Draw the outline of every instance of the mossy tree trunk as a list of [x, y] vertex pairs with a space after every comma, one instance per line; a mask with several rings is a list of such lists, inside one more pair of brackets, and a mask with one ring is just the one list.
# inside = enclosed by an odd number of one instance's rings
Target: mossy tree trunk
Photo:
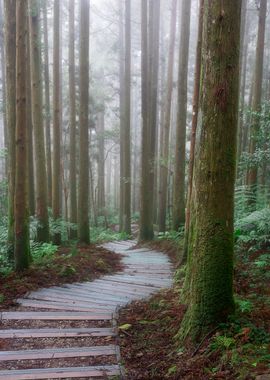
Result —
[[14, 253], [15, 259], [15, 267], [16, 271], [21, 271], [29, 267], [30, 259], [29, 228], [29, 219], [27, 181], [28, 172], [27, 157], [28, 152], [27, 139], [28, 132], [27, 129], [27, 114], [26, 103], [27, 91], [26, 87], [27, 69], [27, 39], [28, 35], [27, 30], [27, 0], [17, 0], [16, 3], [16, 150], [15, 198], [14, 203], [15, 231], [15, 249]]
[[[76, 224], [77, 222], [77, 181], [76, 158], [76, 97], [75, 74], [75, 37], [74, 14], [74, 0], [69, 0], [69, 117], [70, 139], [70, 163], [69, 167], [70, 189], [70, 214], [69, 219], [71, 223]], [[70, 233], [70, 238], [73, 239], [77, 237], [77, 231], [71, 228]]]
[[237, 129], [239, 73], [240, 18], [241, 10], [241, 0], [226, 0], [225, 2], [205, 0], [202, 52], [202, 77], [200, 93], [198, 124], [196, 139], [194, 175], [192, 195], [189, 240], [188, 264], [184, 288], [185, 299], [189, 305], [183, 320], [179, 334], [182, 341], [188, 337], [194, 340], [199, 340], [212, 328], [216, 327], [220, 323], [226, 321], [227, 317], [234, 312], [233, 287], [233, 216]]
[[187, 0], [182, 3], [181, 13], [180, 32], [179, 63], [178, 76], [178, 96], [177, 117], [176, 136], [175, 155], [173, 201], [172, 228], [177, 231], [180, 227], [184, 225], [185, 219], [185, 181], [186, 137], [187, 101], [187, 85], [188, 67], [189, 47], [190, 25], [191, 0]]
[[[60, 114], [61, 103], [60, 96], [60, 1], [54, 1], [53, 40], [53, 163], [52, 192], [52, 212], [54, 221], [58, 221], [61, 216], [61, 147], [60, 143], [61, 139]], [[52, 237], [54, 244], [60, 245], [61, 241], [61, 233], [58, 231], [54, 231]]]
[[10, 259], [13, 259], [14, 247], [14, 203], [15, 181], [15, 142], [16, 120], [16, 0], [5, 0], [4, 4], [5, 10], [5, 42], [6, 64], [6, 93], [7, 97], [6, 108], [7, 121], [8, 143], [8, 250], [7, 254]]
[[80, 102], [79, 119], [79, 144], [80, 148], [79, 167], [78, 207], [78, 236], [81, 243], [89, 244], [90, 239], [89, 226], [89, 130], [88, 110], [89, 108], [89, 0], [80, 0], [80, 65], [79, 84], [80, 94], [79, 98]]
[[42, 109], [43, 104], [42, 87], [41, 46], [40, 23], [40, 5], [38, 0], [28, 0], [29, 14], [30, 51], [31, 75], [31, 91], [32, 113], [32, 119], [34, 135], [35, 155], [35, 162], [36, 168], [35, 172], [36, 182], [36, 215], [38, 223], [37, 230], [37, 241], [42, 242], [49, 242], [49, 226], [47, 202], [47, 179], [45, 153], [45, 146]]

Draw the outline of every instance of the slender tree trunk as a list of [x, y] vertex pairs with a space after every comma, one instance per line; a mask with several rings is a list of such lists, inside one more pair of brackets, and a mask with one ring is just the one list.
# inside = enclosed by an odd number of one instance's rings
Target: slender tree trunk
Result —
[[78, 235], [81, 243], [89, 244], [90, 239], [89, 232], [89, 157], [89, 153], [88, 114], [89, 92], [89, 0], [80, 0], [80, 78], [80, 82], [79, 86], [80, 90], [80, 101], [79, 124], [80, 135], [79, 138], [80, 151], [79, 166], [79, 181], [78, 204]]
[[[76, 224], [77, 222], [77, 187], [76, 164], [76, 97], [75, 74], [75, 46], [74, 11], [74, 0], [69, 0], [69, 117], [70, 139], [70, 163], [69, 167], [70, 185], [70, 222]], [[73, 239], [77, 237], [77, 231], [71, 228], [70, 233], [70, 238]]]
[[41, 242], [49, 242], [49, 227], [47, 201], [47, 179], [45, 157], [45, 152], [42, 107], [43, 103], [42, 90], [42, 84], [41, 80], [42, 76], [41, 57], [40, 15], [40, 7], [37, 0], [28, 0], [29, 12], [30, 51], [31, 65], [31, 77], [32, 113], [32, 120], [34, 133], [35, 155], [35, 160], [36, 168], [35, 172], [36, 178], [36, 214], [38, 222], [37, 231], [37, 240]]
[[100, 215], [105, 217], [105, 166], [104, 143], [104, 135], [105, 131], [104, 124], [104, 104], [102, 110], [98, 115], [98, 137], [97, 135], [98, 141], [98, 195], [97, 206], [99, 214]]
[[[4, 23], [2, 6], [2, 2], [0, 0], [0, 49], [1, 65], [1, 69], [2, 91], [2, 96], [3, 118], [4, 140], [4, 146], [6, 150], [6, 152], [7, 153], [8, 149], [8, 135], [7, 126], [6, 105], [6, 83], [5, 62], [5, 57], [4, 36]], [[8, 177], [8, 156], [6, 154], [5, 159], [5, 173], [7, 179]]]
[[165, 110], [165, 116], [164, 125], [160, 125], [163, 130], [162, 137], [162, 143], [160, 146], [161, 151], [160, 154], [160, 166], [159, 201], [159, 219], [158, 223], [160, 232], [164, 232], [166, 229], [166, 221], [167, 199], [168, 175], [169, 142], [170, 131], [171, 115], [172, 96], [173, 84], [174, 54], [175, 48], [176, 26], [177, 8], [177, 0], [172, 0], [171, 18], [170, 27], [170, 34], [169, 53], [167, 73], [167, 90]]
[[[32, 111], [32, 104], [31, 99], [32, 101], [31, 80], [31, 74], [30, 63], [27, 66], [27, 76], [26, 83], [27, 99], [26, 97], [27, 113], [28, 143], [28, 192], [29, 212], [31, 216], [35, 216], [36, 211], [35, 198], [35, 175], [34, 160], [33, 137]], [[30, 57], [30, 38], [27, 38], [27, 62], [31, 63], [30, 62], [31, 58]]]
[[123, 17], [123, 0], [119, 0], [119, 87], [120, 85], [119, 92], [119, 102], [120, 124], [120, 197], [119, 202], [120, 200], [119, 225], [119, 231], [123, 231], [124, 223], [124, 132], [125, 126], [124, 122], [125, 118], [125, 103], [124, 88], [125, 84], [124, 79], [125, 68], [124, 47], [124, 40]]
[[[252, 107], [253, 114], [251, 122], [251, 126], [250, 141], [249, 152], [251, 156], [255, 153], [257, 145], [258, 134], [260, 126], [260, 119], [259, 115], [261, 108], [262, 89], [263, 73], [264, 50], [265, 36], [265, 28], [267, 8], [267, 0], [261, 0], [260, 3], [259, 18], [258, 31], [258, 35], [256, 53], [255, 73], [254, 84], [254, 93]], [[257, 179], [258, 169], [257, 165], [253, 165], [248, 171], [248, 184], [253, 192], [253, 197], [249, 201], [249, 205], [255, 210], [256, 206], [257, 188]]]
[[[53, 166], [52, 189], [52, 208], [53, 218], [56, 222], [61, 216], [61, 150], [60, 143], [61, 139], [60, 116], [60, 50], [60, 2], [55, 0], [54, 5], [54, 18], [53, 47]], [[54, 244], [61, 244], [61, 234], [56, 230], [53, 234], [53, 240]]]
[[45, 99], [45, 119], [46, 123], [45, 126], [46, 146], [46, 155], [47, 177], [47, 182], [48, 188], [47, 192], [48, 198], [48, 206], [52, 208], [52, 165], [51, 142], [51, 118], [50, 97], [50, 93], [49, 70], [49, 56], [48, 49], [49, 51], [48, 42], [48, 38], [47, 15], [47, 0], [42, 0], [43, 8], [43, 29], [44, 51], [44, 77]]
[[196, 55], [195, 69], [194, 88], [193, 92], [192, 119], [191, 134], [190, 151], [189, 164], [188, 183], [187, 204], [186, 209], [185, 232], [184, 252], [183, 254], [182, 261], [185, 262], [187, 258], [188, 242], [189, 233], [190, 215], [191, 199], [192, 195], [193, 177], [194, 164], [195, 154], [196, 130], [197, 130], [198, 117], [199, 95], [200, 91], [201, 73], [202, 38], [203, 24], [203, 18], [204, 0], [200, 0], [199, 13], [199, 21], [197, 42]]
[[124, 174], [123, 193], [123, 231], [130, 235], [131, 232], [131, 174], [130, 141], [130, 122], [131, 118], [130, 113], [131, 91], [131, 24], [131, 7], [130, 0], [125, 0], [125, 100], [124, 123], [124, 155], [123, 170]]
[[202, 50], [202, 84], [200, 91], [199, 111], [194, 170], [190, 228], [189, 246], [187, 272], [184, 287], [184, 295], [189, 307], [183, 319], [179, 336], [182, 341], [189, 338], [199, 341], [211, 329], [226, 321], [228, 316], [234, 312], [233, 287], [233, 249], [234, 245], [233, 226], [234, 188], [237, 139], [237, 117], [238, 111], [240, 24], [241, 6], [241, 0], [226, 0], [222, 4], [218, 1], [205, 0], [204, 9], [204, 22]]
[[6, 81], [7, 99], [6, 108], [7, 120], [8, 142], [8, 158], [9, 156], [8, 165], [8, 257], [12, 259], [14, 251], [14, 203], [15, 181], [15, 141], [16, 119], [16, 0], [5, 0], [4, 4], [5, 8], [5, 41], [6, 63]]
[[178, 87], [178, 103], [177, 120], [176, 137], [175, 158], [174, 181], [173, 206], [173, 229], [177, 231], [185, 223], [185, 167], [186, 151], [185, 147], [186, 143], [186, 125], [187, 103], [187, 83], [188, 67], [189, 47], [190, 25], [191, 0], [187, 0], [182, 3], [181, 18], [181, 24], [179, 58]]
[[27, 65], [27, 0], [17, 0], [16, 3], [16, 164], [15, 187], [14, 215], [15, 217], [15, 267], [16, 271], [21, 271], [29, 267], [30, 257], [29, 232], [29, 215], [28, 204], [27, 181], [27, 155], [28, 151], [27, 142], [27, 116], [26, 101], [27, 91], [26, 91]]

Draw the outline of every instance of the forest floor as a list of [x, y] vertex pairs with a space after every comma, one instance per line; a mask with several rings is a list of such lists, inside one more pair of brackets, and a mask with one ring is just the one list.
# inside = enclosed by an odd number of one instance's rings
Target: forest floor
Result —
[[[147, 301], [136, 301], [121, 310], [119, 325], [127, 325], [129, 328], [121, 332], [120, 339], [121, 353], [127, 373], [127, 378], [137, 380], [155, 380], [174, 379], [197, 380], [222, 379], [231, 380], [270, 379], [270, 301], [269, 273], [270, 266], [260, 261], [263, 254], [270, 254], [269, 247], [259, 251], [253, 250], [252, 255], [247, 255], [248, 247], [243, 247], [237, 251], [237, 260], [235, 268], [235, 295], [237, 310], [236, 315], [226, 324], [222, 325], [218, 330], [208, 336], [196, 347], [179, 347], [176, 337], [185, 311], [185, 306], [178, 303], [181, 286], [181, 282], [176, 284], [173, 289], [160, 292]], [[163, 250], [168, 253], [173, 262], [177, 263], [178, 257], [175, 243], [164, 241], [154, 243], [155, 249]], [[256, 376], [269, 373], [269, 377], [261, 378]]]
[[4, 275], [0, 275], [0, 310], [5, 310], [10, 307], [16, 306], [16, 299], [22, 297], [28, 292], [44, 287], [48, 287], [68, 283], [90, 281], [100, 277], [106, 274], [110, 274], [118, 271], [122, 269], [121, 258], [119, 255], [95, 245], [81, 246], [76, 247], [72, 246], [60, 247], [55, 254], [42, 257], [33, 263], [29, 269], [20, 274], [14, 272]]

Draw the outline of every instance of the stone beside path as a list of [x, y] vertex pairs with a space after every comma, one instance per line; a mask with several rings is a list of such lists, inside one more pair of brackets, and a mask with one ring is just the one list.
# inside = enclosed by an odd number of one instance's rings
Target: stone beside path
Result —
[[[172, 284], [172, 266], [165, 254], [145, 248], [134, 248], [136, 241], [132, 240], [117, 242], [112, 242], [101, 245], [105, 248], [122, 255], [122, 260], [125, 266], [124, 270], [115, 274], [106, 276], [93, 282], [77, 283], [41, 289], [30, 293], [24, 298], [18, 299], [19, 307], [17, 311], [8, 311], [0, 313], [1, 326], [0, 335], [0, 340], [8, 340], [15, 349], [7, 351], [0, 351], [0, 379], [24, 380], [29, 379], [91, 379], [124, 378], [124, 372], [120, 362], [120, 351], [117, 342], [117, 310], [132, 301], [146, 298], [163, 288], [169, 288]], [[72, 367], [66, 364], [72, 361]]]

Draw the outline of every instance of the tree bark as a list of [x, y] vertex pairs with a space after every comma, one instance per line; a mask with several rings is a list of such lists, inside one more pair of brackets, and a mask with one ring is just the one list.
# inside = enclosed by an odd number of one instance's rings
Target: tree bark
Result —
[[16, 271], [21, 271], [29, 267], [30, 257], [29, 230], [29, 215], [28, 204], [27, 181], [27, 155], [28, 151], [27, 142], [27, 116], [26, 101], [27, 93], [26, 89], [27, 67], [27, 0], [17, 0], [16, 3], [16, 164], [15, 187], [14, 213], [15, 221], [15, 249], [14, 253], [15, 259], [15, 267]]
[[181, 18], [179, 58], [178, 85], [178, 99], [177, 118], [176, 137], [175, 158], [174, 181], [173, 206], [173, 229], [177, 231], [185, 223], [185, 169], [186, 151], [185, 147], [186, 143], [186, 126], [187, 104], [187, 83], [188, 67], [189, 47], [190, 25], [191, 0], [187, 0], [182, 3]]
[[234, 312], [233, 287], [233, 254], [234, 244], [233, 229], [234, 187], [236, 162], [239, 77], [240, 18], [241, 12], [241, 0], [226, 0], [225, 2], [205, 0], [204, 9], [204, 20], [202, 50], [202, 85], [200, 89], [200, 96], [196, 142], [191, 212], [189, 246], [187, 270], [184, 287], [184, 298], [189, 305], [181, 325], [179, 336], [182, 341], [188, 337], [198, 342], [211, 329], [217, 327], [219, 323], [226, 321], [228, 316]]
[[45, 146], [42, 109], [43, 101], [41, 76], [42, 78], [41, 57], [40, 12], [40, 6], [37, 0], [28, 0], [29, 12], [30, 53], [31, 69], [31, 90], [32, 112], [32, 119], [34, 135], [35, 153], [35, 162], [36, 168], [35, 172], [36, 178], [36, 215], [38, 223], [37, 230], [37, 240], [40, 242], [49, 242], [49, 226], [47, 202], [47, 180], [45, 154]]
[[80, 95], [79, 128], [80, 133], [79, 138], [80, 153], [79, 162], [79, 180], [78, 203], [78, 236], [81, 243], [89, 244], [90, 239], [89, 232], [89, 152], [88, 114], [89, 92], [89, 0], [80, 0], [80, 80], [79, 86], [80, 90]]

